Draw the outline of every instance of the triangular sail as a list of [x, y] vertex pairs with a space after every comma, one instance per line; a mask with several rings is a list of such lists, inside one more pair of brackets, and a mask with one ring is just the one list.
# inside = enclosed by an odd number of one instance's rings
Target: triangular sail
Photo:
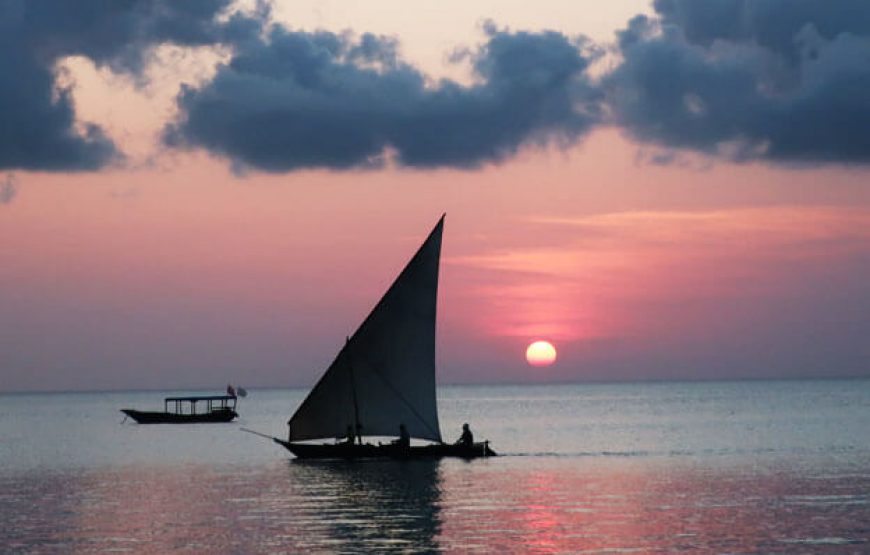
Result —
[[347, 343], [288, 423], [290, 441], [343, 437], [349, 427], [360, 425], [360, 434], [371, 436], [397, 436], [400, 424], [404, 424], [411, 436], [441, 442], [441, 437], [437, 412], [435, 388], [435, 334], [437, 289], [443, 222], [443, 216], [420, 248], [353, 336], [348, 339]]

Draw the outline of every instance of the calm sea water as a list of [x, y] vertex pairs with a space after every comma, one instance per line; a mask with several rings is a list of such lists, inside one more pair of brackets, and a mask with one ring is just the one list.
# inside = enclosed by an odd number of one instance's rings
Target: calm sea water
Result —
[[241, 426], [283, 437], [286, 420], [307, 392], [296, 390], [253, 390], [240, 404], [241, 420], [227, 425], [143, 426], [123, 421], [119, 408], [160, 409], [162, 396], [180, 392], [149, 392], [0, 395], [0, 553], [182, 552], [204, 553], [389, 552], [585, 552], [870, 553], [870, 380], [468, 387], [442, 387], [438, 396], [443, 432], [451, 440], [465, 420], [503, 456], [482, 460], [331, 462], [299, 462], [272, 442], [240, 431]]

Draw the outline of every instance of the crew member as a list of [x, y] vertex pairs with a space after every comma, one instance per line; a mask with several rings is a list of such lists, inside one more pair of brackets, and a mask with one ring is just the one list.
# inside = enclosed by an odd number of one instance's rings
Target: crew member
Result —
[[456, 444], [468, 447], [472, 446], [474, 442], [472, 433], [468, 424], [469, 423], [464, 423], [462, 427], [462, 433], [460, 437], [456, 442]]
[[410, 449], [410, 436], [403, 422], [399, 427], [399, 438], [392, 442], [393, 445], [404, 449]]

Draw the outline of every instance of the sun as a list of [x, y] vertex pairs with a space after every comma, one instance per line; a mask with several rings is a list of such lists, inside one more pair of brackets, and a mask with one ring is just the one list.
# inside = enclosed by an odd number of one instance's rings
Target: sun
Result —
[[551, 365], [556, 359], [557, 353], [553, 344], [547, 341], [540, 340], [534, 342], [529, 345], [526, 351], [526, 358], [529, 364], [541, 367]]

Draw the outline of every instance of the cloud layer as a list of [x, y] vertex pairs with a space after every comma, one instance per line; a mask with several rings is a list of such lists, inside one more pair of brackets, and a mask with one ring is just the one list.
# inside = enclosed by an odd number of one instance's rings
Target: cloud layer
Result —
[[149, 47], [159, 44], [202, 45], [238, 39], [260, 28], [255, 20], [238, 15], [219, 21], [217, 17], [227, 8], [231, 0], [175, 2], [168, 0], [148, 0], [68, 2], [64, 0], [0, 0], [0, 97], [0, 168], [59, 171], [99, 169], [122, 155], [99, 126], [85, 123], [77, 127], [70, 88], [56, 84], [55, 63], [65, 56], [85, 56], [99, 65], [108, 65], [115, 70], [136, 74], [141, 72], [148, 60]]
[[737, 160], [761, 159], [802, 163], [827, 162], [870, 163], [870, 65], [870, 4], [861, 0], [835, 0], [828, 2], [801, 0], [711, 0], [705, 3], [688, 0], [656, 0], [657, 17], [637, 16], [619, 36], [618, 50], [624, 61], [606, 78], [616, 122], [638, 139], [669, 147], [692, 149]]
[[870, 163], [870, 4], [864, 0], [654, 0], [654, 16], [635, 16], [619, 34], [613, 47], [618, 61], [599, 79], [590, 78], [589, 67], [604, 47], [556, 32], [508, 31], [486, 24], [484, 45], [466, 53], [476, 80], [469, 86], [446, 80], [432, 82], [422, 71], [399, 58], [396, 40], [377, 36], [295, 31], [272, 22], [264, 3], [251, 14], [232, 12], [231, 0], [87, 2], [0, 0], [0, 117], [0, 169], [94, 170], [123, 156], [98, 126], [76, 121], [70, 89], [57, 85], [54, 65], [65, 56], [85, 56], [100, 65], [141, 77], [153, 46], [168, 43], [185, 46], [213, 45], [229, 48], [230, 57], [204, 85], [183, 87], [178, 97], [179, 118], [164, 129], [164, 143], [174, 148], [201, 148], [241, 166], [275, 173], [305, 168], [352, 168], [378, 166], [390, 157], [403, 166], [468, 168], [506, 160], [527, 144], [574, 144], [596, 125], [617, 125], [640, 141], [667, 148], [691, 150], [739, 161], [766, 160], [782, 163]]
[[512, 156], [523, 143], [559, 138], [572, 142], [597, 121], [595, 99], [598, 94], [585, 72], [593, 55], [583, 45], [557, 33], [512, 33], [489, 28], [486, 44], [470, 55], [479, 84], [466, 87], [451, 81], [428, 83], [423, 73], [398, 59], [395, 41], [367, 34], [358, 39], [326, 32], [310, 33], [294, 32], [277, 25], [266, 38], [241, 44], [230, 62], [220, 67], [214, 79], [200, 89], [186, 88], [178, 99], [184, 118], [167, 129], [165, 141], [174, 146], [198, 146], [260, 170], [283, 171], [309, 167], [347, 168], [382, 164], [385, 150], [392, 150], [399, 164], [418, 167], [470, 167]]

